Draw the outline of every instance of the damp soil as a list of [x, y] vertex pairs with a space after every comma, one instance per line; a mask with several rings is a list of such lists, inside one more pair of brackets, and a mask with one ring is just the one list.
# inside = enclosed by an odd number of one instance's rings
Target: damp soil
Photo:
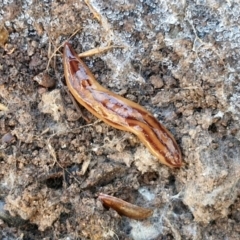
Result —
[[[0, 192], [0, 239], [110, 239], [138, 240], [183, 239], [240, 239], [240, 193], [239, 189], [240, 167], [240, 148], [239, 113], [240, 103], [239, 62], [240, 52], [239, 3], [228, 1], [201, 1], [200, 5], [190, 1], [113, 1], [81, 1], [77, 0], [61, 1], [8, 0], [0, 2]], [[68, 40], [78, 53], [110, 45], [119, 46], [106, 52], [83, 58], [100, 84], [118, 94], [142, 105], [156, 117], [174, 136], [182, 151], [184, 166], [179, 169], [171, 169], [163, 165], [147, 150], [136, 136], [110, 127], [95, 117], [76, 102], [68, 91], [65, 83], [62, 60], [62, 44]], [[153, 216], [139, 222], [117, 214], [114, 210], [104, 208], [98, 198], [100, 193], [112, 195], [134, 204], [154, 210]]]

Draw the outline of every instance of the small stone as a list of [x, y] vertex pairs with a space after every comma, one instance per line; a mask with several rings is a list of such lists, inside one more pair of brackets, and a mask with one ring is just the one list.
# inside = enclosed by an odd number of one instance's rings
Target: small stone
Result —
[[50, 88], [55, 86], [55, 80], [52, 78], [46, 73], [42, 73], [44, 72], [41, 73], [37, 75], [32, 79], [37, 82], [38, 82], [38, 84], [46, 88]]
[[0, 46], [2, 46], [2, 48], [7, 41], [9, 37], [9, 34], [6, 28], [2, 25], [0, 25]]
[[1, 140], [3, 144], [6, 143], [8, 144], [9, 143], [13, 142], [15, 139], [15, 137], [10, 133], [6, 133], [2, 138]]
[[165, 85], [166, 85], [167, 88], [171, 88], [176, 86], [177, 84], [176, 80], [172, 77], [170, 76], [163, 76], [163, 80]]
[[154, 88], [162, 88], [164, 84], [162, 79], [158, 76], [156, 75], [154, 75], [150, 77], [151, 84], [152, 84]]

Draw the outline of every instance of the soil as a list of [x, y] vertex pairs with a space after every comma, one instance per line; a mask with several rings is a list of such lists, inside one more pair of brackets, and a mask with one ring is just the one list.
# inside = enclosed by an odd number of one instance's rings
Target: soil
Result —
[[[240, 132], [239, 127], [240, 111], [240, 83], [239, 79], [240, 39], [240, 4], [236, 1], [138, 1], [134, 0], [100, 1], [91, 0], [43, 1], [0, 0], [0, 209], [0, 239], [127, 239], [141, 240], [180, 239], [225, 239], [234, 240], [240, 239]], [[78, 53], [109, 45], [120, 46], [84, 59], [99, 83], [110, 90], [138, 103], [151, 112], [174, 136], [182, 151], [185, 166], [179, 169], [171, 169], [161, 164], [134, 135], [112, 128], [96, 118], [73, 100], [67, 89], [64, 77], [62, 59], [62, 44], [68, 40]], [[120, 215], [112, 209], [106, 210], [98, 199], [100, 193], [109, 194], [142, 207], [154, 209], [153, 215], [145, 220], [137, 221]]]

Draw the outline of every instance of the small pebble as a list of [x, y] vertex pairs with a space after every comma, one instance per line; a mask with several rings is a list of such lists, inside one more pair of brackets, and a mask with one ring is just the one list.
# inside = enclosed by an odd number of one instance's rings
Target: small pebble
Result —
[[46, 88], [50, 88], [55, 86], [56, 83], [54, 79], [50, 77], [47, 73], [43, 73], [43, 72], [37, 75], [32, 79], [37, 82], [38, 82], [38, 84]]
[[9, 143], [13, 142], [15, 139], [15, 137], [10, 133], [6, 133], [2, 138], [1, 140], [3, 144], [6, 143], [8, 144]]

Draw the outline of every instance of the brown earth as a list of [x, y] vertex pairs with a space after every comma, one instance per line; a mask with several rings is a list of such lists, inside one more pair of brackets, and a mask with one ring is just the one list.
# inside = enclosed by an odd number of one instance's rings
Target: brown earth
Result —
[[[137, 1], [133, 0], [117, 1], [90, 1], [89, 7], [84, 0], [57, 1], [7, 0], [0, 2], [0, 198], [0, 239], [132, 239], [136, 240], [179, 239], [223, 239], [234, 240], [240, 239], [240, 193], [239, 188], [240, 166], [239, 144], [240, 136], [239, 126], [240, 92], [239, 72], [240, 46], [240, 4], [233, 1], [197, 1], [198, 5], [192, 1]], [[110, 44], [121, 46], [105, 53], [89, 57], [84, 60], [98, 80], [104, 87], [138, 103], [146, 108], [173, 133], [182, 151], [185, 165], [180, 169], [173, 170], [159, 163], [134, 135], [114, 129], [97, 119], [86, 110], [74, 103], [65, 86], [62, 61], [62, 42], [70, 41], [78, 53]], [[115, 196], [140, 206], [154, 209], [154, 215], [142, 222], [119, 216], [114, 210], [107, 211], [97, 198], [100, 192]], [[80, 111], [89, 121], [81, 117]]]

